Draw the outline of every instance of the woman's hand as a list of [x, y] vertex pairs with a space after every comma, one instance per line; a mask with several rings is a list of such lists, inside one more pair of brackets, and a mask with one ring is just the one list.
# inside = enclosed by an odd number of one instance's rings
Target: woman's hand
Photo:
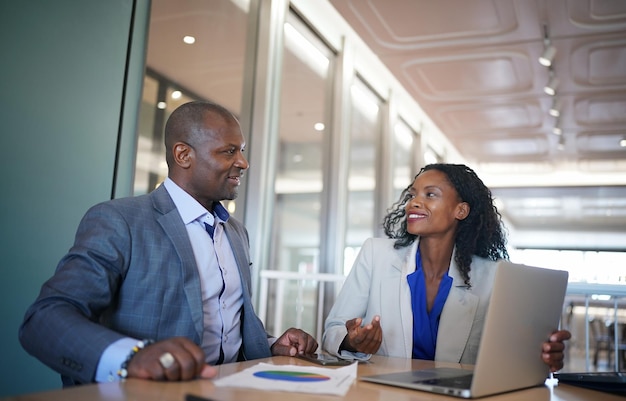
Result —
[[550, 368], [550, 372], [555, 372], [563, 368], [564, 364], [564, 352], [565, 346], [564, 341], [571, 338], [571, 333], [566, 330], [559, 330], [552, 333], [548, 341], [542, 344], [542, 359]]
[[352, 319], [346, 322], [347, 334], [340, 348], [342, 348], [352, 352], [361, 352], [367, 354], [373, 354], [377, 352], [382, 342], [382, 329], [380, 325], [380, 316], [376, 315], [373, 319], [371, 323], [361, 327], [362, 319], [358, 318]]

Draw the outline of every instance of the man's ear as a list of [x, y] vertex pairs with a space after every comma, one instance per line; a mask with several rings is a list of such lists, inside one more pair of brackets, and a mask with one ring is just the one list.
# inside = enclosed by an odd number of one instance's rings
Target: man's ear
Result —
[[462, 202], [457, 206], [457, 210], [456, 217], [459, 220], [463, 220], [469, 215], [470, 211], [470, 207], [468, 203], [466, 202]]
[[193, 148], [187, 144], [183, 142], [178, 142], [173, 145], [172, 151], [174, 160], [176, 164], [183, 168], [189, 168], [191, 164], [191, 161], [193, 157]]

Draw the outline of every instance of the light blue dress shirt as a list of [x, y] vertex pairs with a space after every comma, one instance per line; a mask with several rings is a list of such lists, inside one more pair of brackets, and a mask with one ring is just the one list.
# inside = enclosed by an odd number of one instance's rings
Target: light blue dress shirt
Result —
[[[241, 310], [243, 299], [241, 280], [232, 249], [224, 232], [223, 224], [229, 217], [227, 210], [220, 204], [216, 205], [213, 215], [170, 179], [166, 178], [163, 184], [171, 197], [186, 227], [193, 250], [201, 281], [204, 327], [202, 347], [208, 364], [236, 362], [242, 341], [241, 334]], [[124, 338], [110, 345], [101, 356], [95, 378], [97, 382], [114, 381], [119, 379], [117, 371], [139, 339]], [[203, 223], [208, 223], [214, 227], [213, 240], [209, 235]]]

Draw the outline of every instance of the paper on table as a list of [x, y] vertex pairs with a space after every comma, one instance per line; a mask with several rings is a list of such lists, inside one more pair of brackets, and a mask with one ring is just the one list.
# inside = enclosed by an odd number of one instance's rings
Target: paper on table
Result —
[[357, 376], [357, 362], [341, 368], [327, 368], [297, 365], [276, 365], [265, 363], [260, 363], [237, 373], [215, 380], [214, 385], [219, 386], [225, 386], [251, 388], [263, 390], [300, 392], [337, 395], [344, 396]]

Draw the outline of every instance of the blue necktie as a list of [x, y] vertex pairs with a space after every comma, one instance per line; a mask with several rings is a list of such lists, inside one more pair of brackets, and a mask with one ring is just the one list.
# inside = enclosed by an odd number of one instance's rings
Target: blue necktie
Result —
[[206, 222], [204, 223], [206, 231], [208, 232], [211, 238], [212, 239], [213, 239], [214, 233], [214, 227]]

